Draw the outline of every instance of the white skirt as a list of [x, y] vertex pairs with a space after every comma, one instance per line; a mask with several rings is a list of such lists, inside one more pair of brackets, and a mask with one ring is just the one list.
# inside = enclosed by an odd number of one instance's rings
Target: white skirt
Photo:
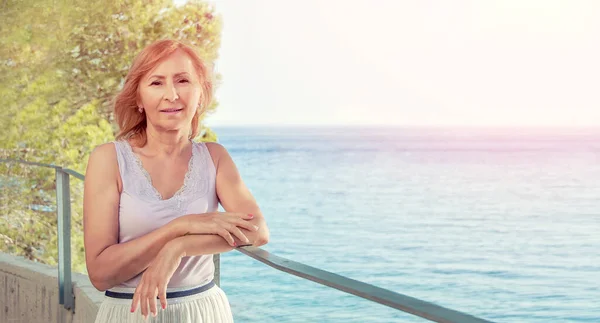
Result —
[[[153, 317], [149, 311], [148, 320], [144, 321], [139, 305], [135, 313], [130, 312], [132, 301], [131, 299], [122, 299], [105, 296], [104, 300], [101, 304], [96, 318], [95, 323], [142, 323], [146, 322], [161, 323], [226, 323], [233, 322], [233, 318], [230, 306], [225, 293], [216, 285], [209, 289], [193, 295], [173, 298], [168, 298], [167, 303], [167, 308], [163, 311], [159, 300], [157, 300], [157, 316]], [[135, 288], [120, 288], [111, 290], [122, 293], [134, 293]], [[168, 292], [187, 290], [192, 288], [183, 289], [168, 289]]]

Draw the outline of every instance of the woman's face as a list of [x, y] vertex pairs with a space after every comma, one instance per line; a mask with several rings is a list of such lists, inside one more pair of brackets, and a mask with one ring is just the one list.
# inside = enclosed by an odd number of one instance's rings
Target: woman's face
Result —
[[201, 92], [201, 87], [199, 79], [191, 60], [185, 52], [177, 50], [160, 63], [140, 80], [139, 89], [138, 106], [144, 109], [148, 124], [153, 126], [157, 131], [182, 131], [187, 135], [191, 126], [191, 121], [198, 108]]

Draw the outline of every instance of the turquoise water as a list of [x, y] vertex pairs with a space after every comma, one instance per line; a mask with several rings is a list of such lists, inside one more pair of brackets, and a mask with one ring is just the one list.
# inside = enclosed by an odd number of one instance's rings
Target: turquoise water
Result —
[[[261, 205], [271, 230], [271, 242], [264, 248], [274, 254], [496, 322], [600, 322], [600, 130], [579, 131], [506, 129], [497, 131], [487, 130], [381, 128], [349, 128], [216, 128], [221, 142], [234, 158], [245, 181]], [[229, 296], [237, 322], [426, 322], [420, 318], [280, 272], [233, 251], [222, 256], [222, 287]]]

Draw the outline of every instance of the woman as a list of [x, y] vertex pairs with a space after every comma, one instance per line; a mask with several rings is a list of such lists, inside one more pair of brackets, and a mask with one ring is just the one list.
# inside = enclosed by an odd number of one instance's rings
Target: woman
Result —
[[[214, 277], [213, 254], [226, 252], [243, 245], [261, 246], [268, 242], [269, 231], [259, 207], [243, 182], [233, 161], [225, 148], [215, 143], [198, 143], [191, 141], [199, 132], [199, 119], [212, 99], [212, 83], [210, 73], [202, 60], [191, 47], [174, 40], [162, 40], [147, 46], [134, 60], [122, 90], [116, 97], [114, 111], [119, 130], [116, 140], [96, 147], [89, 157], [84, 187], [84, 237], [87, 269], [92, 284], [106, 295], [95, 322], [139, 322], [151, 316], [152, 322], [233, 322], [228, 300], [222, 290], [212, 282]], [[227, 212], [217, 212], [219, 202]]]

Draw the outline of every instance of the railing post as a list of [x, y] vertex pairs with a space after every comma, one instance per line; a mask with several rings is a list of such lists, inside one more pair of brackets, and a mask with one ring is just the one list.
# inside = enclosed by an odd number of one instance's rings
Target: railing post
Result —
[[220, 287], [220, 254], [214, 254], [213, 256], [213, 260], [215, 269], [214, 274], [214, 281], [216, 285]]
[[71, 272], [71, 240], [70, 236], [71, 230], [71, 213], [70, 190], [69, 174], [65, 173], [62, 169], [56, 167], [56, 187], [58, 226], [58, 270], [59, 292], [59, 303], [64, 305], [64, 308], [74, 310], [74, 298], [72, 289]]

